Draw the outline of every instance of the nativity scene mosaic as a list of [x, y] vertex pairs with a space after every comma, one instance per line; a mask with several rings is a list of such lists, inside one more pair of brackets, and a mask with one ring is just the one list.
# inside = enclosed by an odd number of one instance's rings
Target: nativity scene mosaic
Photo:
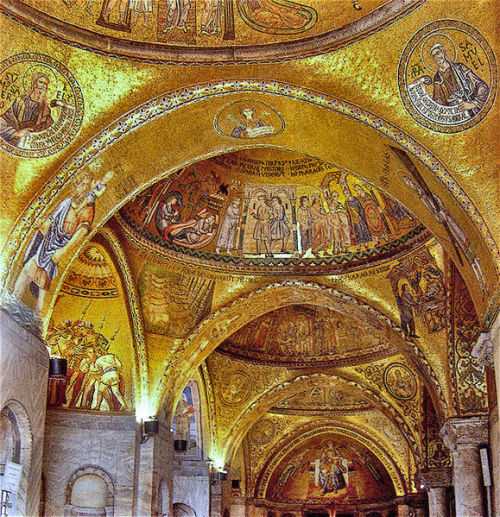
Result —
[[306, 157], [275, 160], [249, 159], [242, 153], [231, 153], [204, 161], [180, 170], [142, 192], [119, 212], [119, 221], [139, 244], [167, 254], [174, 253], [231, 266], [309, 266], [334, 265], [340, 270], [388, 259], [429, 237], [428, 232], [406, 208], [385, 193], [350, 173]]

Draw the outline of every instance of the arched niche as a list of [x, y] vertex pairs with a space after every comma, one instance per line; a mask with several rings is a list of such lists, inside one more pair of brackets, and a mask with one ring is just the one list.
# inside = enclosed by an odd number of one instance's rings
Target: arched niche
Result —
[[173, 508], [173, 517], [197, 517], [193, 509], [189, 506], [183, 503], [174, 503]]
[[[293, 151], [330, 163], [364, 178], [376, 187], [388, 191], [396, 200], [404, 199], [419, 220], [430, 229], [457, 264], [474, 296], [480, 315], [487, 306], [489, 295], [483, 294], [473, 262], [461, 256], [460, 248], [452, 245], [441, 222], [417, 192], [404, 185], [400, 175], [415, 167], [431, 192], [440, 198], [445, 208], [455, 220], [461, 221], [463, 233], [473, 245], [473, 255], [479, 262], [489, 287], [488, 292], [493, 293], [496, 275], [497, 246], [481, 216], [470, 199], [436, 156], [410, 136], [380, 117], [344, 100], [288, 84], [268, 81], [223, 81], [206, 85], [197, 85], [165, 94], [153, 99], [122, 116], [88, 142], [67, 161], [20, 216], [10, 235], [7, 245], [7, 264], [6, 287], [11, 290], [22, 269], [26, 250], [34, 234], [33, 221], [52, 214], [61, 202], [71, 196], [73, 187], [81, 181], [82, 175], [88, 166], [98, 171], [96, 179], [104, 180], [105, 170], [120, 165], [120, 178], [108, 180], [120, 184], [119, 188], [108, 188], [96, 202], [91, 230], [83, 242], [118, 209], [145, 187], [196, 161], [232, 150], [264, 146]], [[266, 141], [258, 139], [250, 143], [244, 139], [229, 138], [214, 130], [214, 119], [229, 103], [248, 100], [255, 96], [271, 105], [285, 121], [285, 130]], [[50, 284], [47, 294], [47, 303], [40, 309], [43, 316], [57, 292], [62, 271], [68, 266], [73, 254], [69, 253], [61, 258], [59, 275]], [[391, 173], [383, 186], [378, 170], [388, 155]], [[391, 148], [398, 149], [411, 161], [411, 166], [399, 156], [392, 156]], [[169, 154], [165, 156], [164, 147], [157, 143], [169, 141]], [[195, 138], [193, 133], [210, 135], [210, 138]], [[296, 122], [297, 113], [301, 113], [300, 124]], [[148, 148], [148, 153], [137, 151]]]
[[5, 406], [0, 413], [0, 474], [3, 475], [7, 461], [8, 462], [20, 463], [20, 457], [21, 439], [19, 429], [15, 415], [9, 406]]
[[200, 390], [197, 381], [191, 380], [184, 388], [179, 399], [173, 416], [172, 427], [174, 431], [174, 441], [181, 442], [186, 446], [186, 453], [201, 457], [203, 448], [203, 434], [201, 410]]
[[25, 515], [26, 509], [28, 484], [28, 480], [31, 474], [32, 448], [33, 437], [29, 417], [23, 405], [19, 402], [15, 400], [9, 400], [4, 406], [0, 412], [0, 474], [3, 475], [6, 461], [17, 463], [22, 466], [22, 471], [17, 494], [16, 509], [21, 515]]
[[65, 517], [79, 516], [110, 517], [114, 516], [114, 485], [111, 476], [99, 467], [90, 465], [78, 468], [70, 477], [66, 486], [65, 505]]

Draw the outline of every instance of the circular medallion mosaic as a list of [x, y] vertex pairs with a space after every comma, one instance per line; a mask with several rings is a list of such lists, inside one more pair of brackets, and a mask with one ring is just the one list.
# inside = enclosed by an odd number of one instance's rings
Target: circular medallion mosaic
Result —
[[426, 25], [413, 36], [406, 46], [400, 60], [398, 72], [398, 82], [401, 97], [405, 107], [413, 118], [422, 125], [437, 132], [452, 133], [463, 131], [476, 125], [487, 115], [495, 99], [497, 84], [497, 69], [494, 55], [487, 41], [474, 27], [457, 20], [439, 20]]
[[75, 78], [67, 68], [52, 57], [36, 53], [18, 53], [0, 63], [0, 83], [1, 87], [0, 106], [0, 147], [11, 154], [26, 158], [40, 158], [51, 155], [65, 148], [74, 138], [80, 129], [84, 112], [84, 103], [81, 90]]
[[416, 394], [417, 390], [417, 383], [414, 374], [410, 371], [408, 367], [400, 363], [393, 363], [386, 368], [384, 374], [384, 384], [389, 393], [394, 397], [401, 400], [405, 400], [413, 398]]
[[221, 397], [223, 402], [228, 405], [239, 405], [247, 399], [251, 389], [251, 378], [245, 373], [237, 370], [229, 375], [226, 382], [221, 391]]
[[270, 419], [262, 419], [257, 422], [253, 427], [251, 433], [251, 441], [257, 445], [264, 445], [270, 442], [274, 436], [275, 432], [275, 427], [273, 423]]

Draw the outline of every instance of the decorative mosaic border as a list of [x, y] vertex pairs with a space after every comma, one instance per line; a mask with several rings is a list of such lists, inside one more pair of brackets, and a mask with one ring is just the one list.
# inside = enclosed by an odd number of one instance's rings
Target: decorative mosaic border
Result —
[[373, 129], [405, 149], [421, 163], [432, 171], [469, 216], [483, 238], [494, 260], [498, 271], [500, 271], [500, 259], [497, 246], [489, 230], [476, 207], [450, 173], [434, 154], [400, 129], [386, 121], [379, 116], [346, 101], [308, 89], [275, 81], [229, 80], [187, 87], [157, 97], [140, 105], [112, 123], [93, 138], [87, 141], [40, 190], [36, 197], [18, 218], [9, 236], [4, 249], [7, 271], [3, 280], [3, 287], [11, 277], [13, 268], [22, 253], [26, 241], [32, 232], [33, 225], [56, 197], [62, 189], [66, 187], [73, 177], [99, 155], [123, 137], [157, 118], [210, 97], [228, 95], [235, 93], [264, 93], [300, 101], [329, 110], [357, 121]]
[[153, 234], [139, 225], [130, 217], [121, 210], [115, 216], [120, 225], [133, 242], [140, 248], [168, 258], [180, 254], [184, 255], [186, 261], [190, 260], [202, 263], [206, 261], [221, 264], [224, 269], [236, 267], [247, 272], [263, 272], [260, 268], [265, 267], [269, 272], [282, 273], [286, 270], [304, 268], [299, 273], [313, 275], [328, 269], [328, 273], [344, 273], [353, 271], [365, 266], [375, 267], [385, 262], [397, 258], [417, 246], [426, 242], [432, 238], [432, 233], [421, 224], [403, 236], [395, 240], [371, 249], [337, 255], [313, 258], [291, 257], [273, 257], [269, 258], [225, 256], [199, 250], [186, 248], [169, 242], [162, 237]]
[[341, 354], [324, 354], [320, 360], [313, 359], [301, 361], [297, 359], [296, 361], [283, 359], [267, 357], [263, 354], [258, 353], [246, 355], [238, 352], [236, 348], [230, 348], [233, 346], [229, 340], [220, 344], [216, 352], [229, 357], [235, 358], [250, 364], [257, 364], [283, 366], [291, 367], [299, 369], [324, 366], [336, 367], [347, 366], [385, 358], [394, 355], [399, 352], [389, 343], [372, 347], [366, 350], [359, 349]]

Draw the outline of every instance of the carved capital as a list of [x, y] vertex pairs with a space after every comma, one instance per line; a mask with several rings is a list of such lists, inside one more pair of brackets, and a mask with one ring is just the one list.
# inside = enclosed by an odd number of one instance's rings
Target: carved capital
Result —
[[493, 342], [490, 338], [490, 333], [481, 333], [472, 351], [472, 355], [476, 361], [479, 366], [485, 366], [494, 367], [494, 361]]
[[494, 367], [494, 348], [500, 346], [500, 315], [497, 316], [487, 332], [481, 333], [476, 344], [473, 349], [472, 354], [479, 365]]
[[488, 417], [480, 417], [458, 418], [451, 418], [446, 421], [440, 433], [444, 443], [448, 448], [454, 452], [461, 447], [466, 447], [477, 446], [488, 443], [489, 436], [488, 431]]
[[436, 468], [427, 470], [421, 472], [420, 476], [420, 480], [422, 484], [427, 489], [439, 487], [446, 487], [451, 485], [451, 470], [448, 466], [443, 468]]

